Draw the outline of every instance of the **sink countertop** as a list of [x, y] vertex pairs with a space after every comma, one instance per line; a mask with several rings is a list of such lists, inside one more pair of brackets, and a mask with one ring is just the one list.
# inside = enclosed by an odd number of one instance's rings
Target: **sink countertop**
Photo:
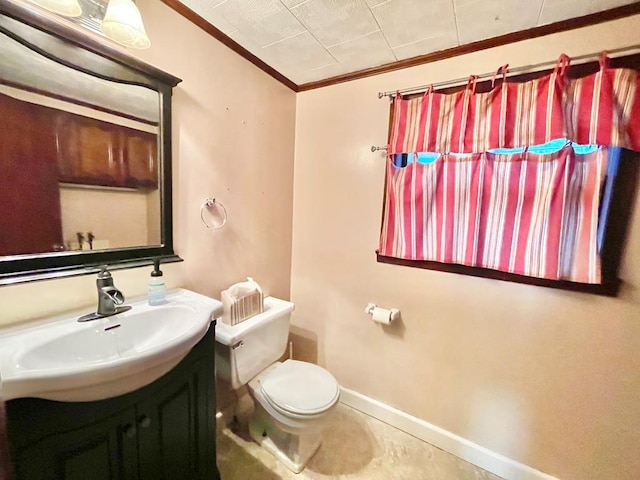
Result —
[[29, 396], [66, 401], [85, 401], [106, 398], [131, 391], [151, 382], [175, 366], [205, 334], [211, 321], [222, 314], [222, 304], [218, 301], [185, 289], [167, 291], [167, 302], [159, 306], [149, 306], [145, 295], [124, 303], [134, 308], [116, 315], [84, 323], [77, 322], [77, 318], [88, 312], [87, 308], [39, 320], [22, 326], [14, 326], [0, 331], [0, 396], [6, 399]]

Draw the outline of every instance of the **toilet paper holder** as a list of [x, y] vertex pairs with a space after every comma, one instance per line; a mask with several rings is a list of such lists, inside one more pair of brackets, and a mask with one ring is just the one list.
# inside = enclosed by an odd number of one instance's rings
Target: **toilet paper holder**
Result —
[[[396, 308], [391, 308], [390, 311], [390, 321], [392, 321], [396, 320], [400, 318], [400, 310]], [[368, 303], [364, 311], [368, 314], [373, 315], [374, 310], [377, 306], [376, 304], [372, 303]]]

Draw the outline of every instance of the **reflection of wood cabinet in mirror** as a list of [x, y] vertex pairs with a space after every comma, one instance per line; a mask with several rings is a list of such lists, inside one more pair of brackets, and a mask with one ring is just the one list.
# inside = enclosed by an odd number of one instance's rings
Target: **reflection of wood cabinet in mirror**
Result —
[[[11, 135], [5, 127], [0, 143], [0, 285], [43, 278], [92, 273], [99, 264], [110, 264], [113, 268], [151, 264], [152, 257], [162, 257], [165, 261], [180, 261], [173, 251], [171, 185], [171, 91], [180, 79], [136, 59], [43, 14], [12, 2], [0, 2], [0, 94], [27, 104], [26, 113], [14, 116], [16, 126]], [[55, 251], [62, 242], [73, 250], [78, 247], [69, 245], [78, 232], [102, 241], [102, 251]], [[16, 179], [11, 187], [2, 185], [2, 177]], [[10, 234], [6, 222], [17, 230]], [[21, 153], [8, 153], [19, 146]]]
[[55, 251], [63, 243], [62, 234], [60, 200], [57, 178], [55, 150], [56, 142], [52, 131], [43, 130], [41, 126], [52, 122], [51, 112], [1, 94], [0, 95], [0, 116], [3, 120], [0, 130], [0, 217], [1, 221], [0, 248], [0, 255], [12, 255]]
[[157, 135], [136, 130], [118, 125], [65, 112], [59, 112], [56, 119], [57, 157], [59, 172], [59, 178], [61, 182], [77, 184], [151, 189], [157, 187]]
[[61, 181], [72, 183], [117, 186], [124, 176], [124, 168], [122, 159], [121, 150], [117, 144], [117, 134], [107, 127], [103, 126], [97, 121], [89, 119], [85, 121], [76, 118], [71, 114], [59, 113], [56, 125], [57, 147], [57, 158]]
[[127, 175], [125, 183], [130, 186], [140, 188], [157, 188], [157, 136], [142, 132], [132, 132], [131, 134], [123, 136], [124, 142], [124, 148], [123, 153], [126, 159], [125, 163], [126, 167]]

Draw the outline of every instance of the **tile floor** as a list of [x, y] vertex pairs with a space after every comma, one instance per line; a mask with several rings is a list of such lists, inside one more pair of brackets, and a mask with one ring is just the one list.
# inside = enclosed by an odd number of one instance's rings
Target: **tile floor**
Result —
[[226, 426], [224, 417], [218, 420], [217, 458], [222, 480], [318, 480], [329, 479], [352, 480], [500, 480], [500, 478], [418, 439], [343, 404], [339, 404], [332, 423], [325, 433], [323, 444], [301, 473], [297, 475], [289, 471], [268, 452], [253, 442], [243, 433], [235, 434]]

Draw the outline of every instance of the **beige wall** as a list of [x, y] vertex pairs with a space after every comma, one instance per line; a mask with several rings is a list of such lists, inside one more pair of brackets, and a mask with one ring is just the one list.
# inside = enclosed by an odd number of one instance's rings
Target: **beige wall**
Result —
[[[389, 101], [377, 99], [377, 93], [491, 71], [508, 62], [512, 67], [553, 60], [562, 52], [574, 55], [639, 43], [640, 16], [484, 51], [448, 60], [299, 94], [297, 101], [292, 276], [294, 348], [300, 358], [316, 360], [331, 371], [344, 386], [388, 404], [523, 463], [565, 480], [637, 480], [640, 467], [640, 208], [635, 204], [627, 250], [622, 265], [623, 289], [616, 299], [376, 263], [384, 177], [384, 156], [370, 153], [370, 145], [384, 145], [387, 137]], [[388, 328], [373, 323], [363, 310], [368, 301], [402, 310], [402, 321]]]
[[[95, 235], [94, 244], [94, 249], [115, 248], [145, 245], [158, 245], [160, 241], [160, 234], [156, 231], [155, 237], [149, 242], [149, 223], [148, 212], [153, 217], [159, 217], [158, 210], [148, 210], [148, 201], [157, 207], [159, 203], [151, 197], [159, 197], [159, 192], [155, 189], [150, 195], [143, 192], [125, 190], [78, 187], [74, 185], [60, 185], [60, 199], [62, 222], [62, 231], [64, 244], [73, 249], [78, 249], [77, 232], [81, 232], [86, 238], [89, 231]], [[87, 240], [83, 244], [84, 248], [88, 249]]]
[[[184, 80], [173, 92], [174, 198], [174, 232], [176, 251], [186, 261], [162, 267], [169, 287], [182, 286], [215, 297], [230, 284], [250, 275], [263, 285], [266, 292], [288, 298], [290, 278], [295, 94], [243, 59], [157, 0], [138, 0], [152, 44], [151, 49], [137, 53], [139, 57]], [[0, 288], [0, 324], [8, 324], [85, 306], [90, 309], [97, 302], [93, 275]], [[223, 230], [211, 232], [200, 223], [199, 204], [212, 195], [225, 205], [229, 214], [229, 224]], [[151, 267], [114, 272], [115, 284], [130, 297], [145, 293]]]

